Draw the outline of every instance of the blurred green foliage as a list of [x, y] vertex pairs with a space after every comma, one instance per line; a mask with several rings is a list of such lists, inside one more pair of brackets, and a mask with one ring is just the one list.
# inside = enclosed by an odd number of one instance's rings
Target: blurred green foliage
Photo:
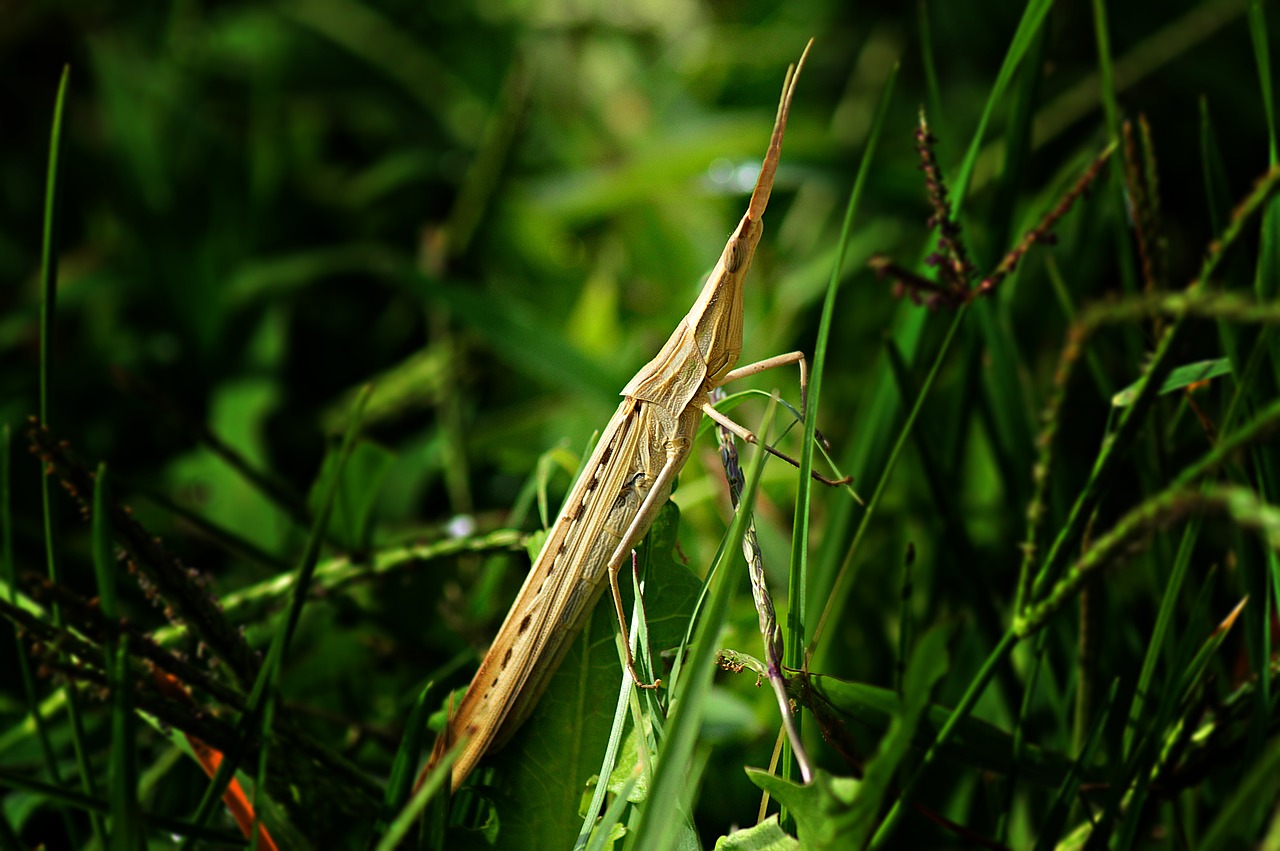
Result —
[[[715, 261], [756, 177], [785, 69], [814, 35], [747, 299], [744, 362], [812, 345], [847, 196], [877, 101], [895, 63], [902, 72], [841, 275], [818, 422], [865, 496], [881, 481], [889, 445], [866, 438], [871, 419], [900, 424], [904, 406], [890, 379], [885, 340], [896, 333], [909, 391], [920, 386], [950, 322], [891, 295], [865, 262], [879, 252], [909, 265], [935, 243], [913, 133], [923, 104], [949, 178], [963, 159], [1023, 10], [1007, 3], [911, 3], [480, 0], [476, 3], [27, 0], [0, 15], [4, 138], [0, 176], [0, 421], [13, 428], [13, 550], [18, 571], [44, 571], [37, 466], [20, 451], [26, 419], [37, 411], [40, 228], [52, 106], [63, 64], [71, 67], [59, 187], [52, 430], [92, 467], [102, 460], [139, 518], [222, 596], [295, 566], [357, 388], [375, 387], [328, 536], [332, 559], [425, 540], [540, 527], [569, 483], [579, 453], [616, 407], [616, 392], [664, 341]], [[962, 328], [853, 565], [855, 580], [813, 662], [815, 673], [892, 686], [904, 623], [967, 622], [934, 699], [952, 705], [1010, 620], [1039, 424], [1071, 317], [1086, 304], [1144, 286], [1118, 170], [1107, 174], [1057, 227], [1058, 248], [1038, 248]], [[505, 541], [499, 553], [463, 554], [336, 588], [308, 607], [282, 678], [284, 701], [308, 733], [382, 783], [422, 684], [462, 687], [528, 565]], [[1268, 120], [1243, 0], [1154, 3], [1107, 7], [1119, 117], [1145, 116], [1154, 139], [1165, 287], [1184, 287], [1235, 204], [1269, 165]], [[960, 221], [977, 266], [988, 270], [1057, 200], [1110, 139], [1092, 7], [1059, 2], [982, 138]], [[1117, 394], [1137, 380], [1156, 332], [1134, 323], [1089, 344], [1087, 370], [1062, 409], [1047, 509], [1054, 530], [1089, 477]], [[730, 677], [712, 702], [714, 741], [694, 819], [704, 843], [754, 819], [759, 796], [742, 767], [768, 765], [778, 710], [767, 691]], [[1076, 626], [1064, 616], [1046, 638], [1049, 662], [1029, 689], [1009, 669], [979, 704], [979, 715], [1008, 730], [1022, 711], [1035, 746], [1074, 757], [1082, 733], [1071, 728]], [[1097, 606], [1113, 634], [1091, 677], [1099, 685], [1137, 676], [1177, 539], [1160, 539], [1138, 568], [1110, 573]], [[1171, 393], [1093, 519], [1103, 530], [1207, 446], [1184, 394]], [[922, 796], [947, 817], [1019, 847], [1032, 842], [1053, 790], [1020, 792], [1013, 807], [974, 772], [934, 778]], [[679, 548], [697, 576], [711, 563], [729, 515], [719, 462], [706, 439], [681, 479]], [[822, 609], [861, 513], [842, 492], [814, 491], [812, 620]], [[158, 736], [141, 745], [145, 811], [187, 816], [204, 788], [203, 774]], [[1204, 590], [1218, 619], [1252, 587], [1255, 624], [1215, 672], [1226, 680], [1266, 667], [1269, 585], [1232, 578]], [[775, 589], [784, 589], [795, 472], [773, 462], [766, 468], [756, 520]], [[15, 732], [26, 711], [19, 674], [7, 662], [0, 683], [5, 768], [39, 774], [40, 750]], [[66, 583], [94, 596], [90, 529], [67, 498], [56, 505]], [[6, 795], [3, 814], [26, 842], [60, 835], [61, 823], [31, 795]], [[1256, 257], [1275, 245], [1253, 229], [1222, 269], [1223, 286], [1252, 292]], [[353, 848], [367, 839], [370, 823], [332, 812], [300, 825], [299, 830]], [[1210, 530], [1194, 564], [1236, 567], [1237, 529]], [[1194, 836], [1234, 787], [1217, 775], [1205, 797], [1181, 801]], [[758, 653], [754, 612], [740, 592], [724, 644]], [[1232, 343], [1208, 331], [1183, 341], [1178, 364], [1225, 358]], [[122, 584], [120, 605], [147, 630], [165, 619], [137, 587]], [[111, 739], [106, 705], [90, 705], [89, 745], [99, 757]], [[902, 827], [903, 842], [936, 843], [939, 829], [921, 818]], [[1103, 740], [1118, 761], [1126, 711], [1113, 710]], [[851, 769], [810, 730], [817, 761], [834, 774]], [[797, 401], [794, 372], [751, 379]], [[1208, 406], [1217, 421], [1231, 369], [1218, 369]], [[916, 588], [902, 611], [902, 563], [910, 543]], [[260, 648], [272, 628], [267, 614], [243, 627]], [[580, 813], [540, 814], [573, 838]], [[1252, 744], [1275, 748], [1262, 714]], [[754, 424], [755, 402], [734, 415]]]

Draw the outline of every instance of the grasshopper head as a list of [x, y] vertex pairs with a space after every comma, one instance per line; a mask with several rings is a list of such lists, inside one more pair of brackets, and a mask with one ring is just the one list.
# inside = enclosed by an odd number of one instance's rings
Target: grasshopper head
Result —
[[718, 263], [686, 319], [706, 365], [707, 387], [719, 386], [725, 376], [736, 364], [742, 348], [744, 283], [763, 230], [763, 222], [748, 211], [728, 241]]
[[656, 357], [637, 374], [622, 391], [623, 395], [665, 405], [672, 411], [679, 412], [698, 394], [719, 386], [736, 364], [742, 349], [743, 327], [743, 286], [763, 230], [763, 215], [768, 203], [775, 177], [795, 83], [811, 44], [811, 40], [797, 65], [788, 71], [769, 146], [746, 212], [729, 239], [718, 262], [693, 306]]
[[763, 229], [762, 219], [770, 197], [775, 178], [796, 81], [812, 43], [811, 39], [796, 67], [788, 69], [770, 142], [746, 212], [727, 244], [720, 259], [685, 321], [692, 331], [707, 368], [706, 380], [708, 389], [718, 386], [737, 362], [742, 346], [743, 304], [743, 285]]

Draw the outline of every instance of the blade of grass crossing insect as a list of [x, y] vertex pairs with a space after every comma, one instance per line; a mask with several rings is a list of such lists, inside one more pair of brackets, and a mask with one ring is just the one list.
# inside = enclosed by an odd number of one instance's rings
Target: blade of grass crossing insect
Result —
[[[809, 381], [806, 416], [798, 474], [798, 489], [794, 516], [792, 545], [788, 583], [788, 610], [786, 621], [785, 663], [791, 668], [801, 668], [807, 637], [809, 521], [813, 451], [816, 440], [816, 425], [836, 296], [857, 210], [884, 128], [899, 68], [896, 62], [884, 86], [846, 207], [831, 273], [823, 304], [814, 352], [813, 366]], [[791, 779], [794, 767], [789, 739], [784, 745], [782, 762], [784, 778]], [[798, 716], [795, 720], [799, 734], [801, 721]]]
[[[670, 839], [684, 819], [680, 811], [681, 799], [692, 797], [686, 770], [693, 757], [697, 738], [714, 673], [714, 659], [721, 629], [726, 617], [735, 582], [740, 577], [741, 541], [745, 533], [764, 463], [766, 453], [758, 452], [753, 457], [742, 499], [708, 579], [710, 591], [705, 608], [701, 611], [691, 651], [683, 673], [673, 687], [666, 736], [661, 748], [650, 794], [640, 819], [635, 848], [639, 851], [663, 851], [670, 847]], [[769, 435], [776, 408], [776, 400], [770, 404], [755, 434]]]
[[[284, 619], [277, 627], [265, 661], [258, 674], [246, 703], [246, 710], [237, 724], [237, 748], [226, 753], [197, 808], [194, 822], [203, 825], [211, 815], [239, 766], [251, 732], [258, 734], [261, 747], [267, 748], [269, 728], [263, 724], [271, 718], [266, 706], [273, 699], [283, 657], [301, 614], [318, 560], [326, 529], [346, 460], [349, 456], [359, 430], [363, 411], [371, 394], [371, 388], [367, 385], [357, 397], [353, 413], [339, 451], [339, 459], [324, 494], [301, 558], [289, 608]], [[260, 778], [254, 789], [254, 798], [258, 796], [262, 785]]]
[[[52, 347], [53, 325], [56, 308], [57, 274], [57, 256], [54, 244], [56, 239], [58, 175], [62, 130], [62, 123], [69, 83], [69, 66], [64, 66], [55, 101], [47, 168], [41, 252], [40, 353], [39, 378], [39, 417], [41, 425], [49, 427], [53, 376]], [[84, 726], [77, 693], [69, 683], [64, 688], [71, 727], [73, 748], [82, 787], [87, 795], [96, 795], [95, 785], [86, 750]], [[41, 495], [47, 575], [51, 583], [60, 581], [52, 509], [52, 478], [41, 474]], [[100, 846], [106, 847], [106, 834], [100, 817], [91, 813], [90, 819], [93, 832]], [[60, 627], [65, 626], [61, 609], [55, 602], [51, 608], [55, 624]]]
[[[601, 820], [596, 817], [604, 803], [608, 790], [609, 778], [614, 769], [625, 729], [625, 723], [628, 713], [631, 684], [630, 675], [626, 675], [621, 685], [612, 727], [591, 800], [586, 811], [581, 829], [573, 847], [577, 851], [598, 844], [591, 839], [593, 834], [609, 836], [613, 825], [621, 818], [622, 808], [617, 800], [610, 806]], [[628, 780], [627, 788], [628, 794], [638, 776]]]
[[[610, 806], [602, 819], [597, 820], [596, 815], [603, 806], [609, 783], [623, 738], [634, 682], [626, 671], [624, 663], [612, 727], [591, 800], [574, 846], [575, 851], [600, 845], [603, 837], [612, 836], [613, 826], [621, 817], [627, 796], [639, 778], [638, 774], [627, 781], [626, 794], [620, 794]], [[634, 586], [636, 603], [633, 607], [630, 635], [633, 645], [637, 645], [642, 623], [639, 587], [637, 582]], [[647, 660], [644, 654], [636, 659], [647, 668]], [[652, 672], [644, 669], [642, 673], [652, 683]], [[619, 647], [619, 659], [625, 661], [625, 656]], [[620, 643], [621, 632], [616, 636]], [[636, 646], [632, 646], [634, 656]], [[594, 831], [596, 838], [591, 839]]]
[[[633, 598], [633, 619], [634, 629], [629, 631], [630, 641], [630, 651], [638, 671], [646, 682], [652, 683], [657, 680], [650, 653], [648, 630], [648, 620], [645, 612], [644, 585], [641, 581], [638, 563], [634, 555], [630, 575]], [[646, 572], [653, 548], [652, 538], [648, 538], [642, 543]], [[654, 689], [644, 689], [645, 702], [650, 710], [656, 708], [656, 695]], [[626, 652], [619, 641], [620, 661], [625, 669]]]
[[393, 762], [384, 797], [381, 813], [375, 825], [369, 846], [373, 847], [378, 839], [384, 836], [394, 815], [402, 810], [407, 802], [421, 753], [423, 741], [427, 729], [428, 699], [434, 684], [428, 682], [420, 692], [411, 712]]
[[[692, 646], [704, 612], [709, 604], [712, 589], [711, 580], [713, 573], [708, 573], [707, 578], [695, 603], [680, 645], [676, 650], [668, 682], [670, 693], [674, 694], [677, 685], [683, 676], [685, 664], [689, 657], [689, 650]], [[721, 562], [727, 549], [730, 545], [730, 538], [726, 535], [720, 542], [711, 560], [713, 567]], [[783, 404], [777, 394], [770, 394], [769, 398]], [[741, 493], [738, 506], [742, 506]], [[750, 524], [749, 518], [743, 533]], [[659, 738], [663, 737], [665, 733], [659, 732]]]

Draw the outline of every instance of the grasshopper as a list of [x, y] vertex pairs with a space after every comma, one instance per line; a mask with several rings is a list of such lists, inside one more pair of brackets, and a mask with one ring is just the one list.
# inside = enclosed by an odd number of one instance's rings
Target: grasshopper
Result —
[[[773, 185], [795, 84], [812, 41], [795, 67], [788, 70], [768, 150], [746, 211], [695, 303], [657, 355], [621, 391], [622, 400], [582, 470], [491, 647], [437, 744], [422, 778], [449, 745], [465, 740], [452, 767], [452, 787], [455, 792], [485, 753], [505, 743], [531, 711], [602, 592], [606, 575], [622, 631], [628, 670], [639, 686], [652, 689], [660, 683], [643, 683], [636, 672], [627, 635], [626, 619], [617, 574], [632, 547], [645, 535], [689, 455], [703, 414], [752, 444], [756, 436], [713, 408], [708, 394], [729, 381], [782, 365], [799, 364], [804, 409], [808, 371], [802, 352], [793, 352], [734, 369], [742, 348], [744, 282], [763, 231], [762, 219]], [[766, 450], [795, 464], [793, 460], [762, 444]], [[832, 485], [838, 483], [816, 474], [816, 479]]]

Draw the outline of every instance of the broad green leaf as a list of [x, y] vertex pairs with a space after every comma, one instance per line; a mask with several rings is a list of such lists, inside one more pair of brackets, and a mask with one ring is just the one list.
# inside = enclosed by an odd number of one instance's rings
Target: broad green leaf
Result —
[[855, 816], [854, 806], [862, 784], [854, 778], [834, 776], [819, 768], [815, 771], [813, 783], [802, 785], [754, 768], [746, 768], [748, 778], [786, 808], [795, 820], [797, 827], [798, 847], [814, 851], [854, 848], [849, 839], [854, 826], [852, 820]]
[[716, 851], [796, 851], [801, 847], [799, 841], [781, 829], [776, 813], [764, 821], [751, 827], [735, 831], [717, 840], [715, 847]]
[[[1228, 358], [1219, 358], [1189, 364], [1173, 369], [1160, 387], [1159, 393], [1163, 395], [1182, 389], [1195, 383], [1209, 380], [1232, 373], [1232, 367]], [[1115, 394], [1110, 401], [1113, 407], [1126, 407], [1132, 404], [1140, 388], [1140, 382], [1135, 382]]]

